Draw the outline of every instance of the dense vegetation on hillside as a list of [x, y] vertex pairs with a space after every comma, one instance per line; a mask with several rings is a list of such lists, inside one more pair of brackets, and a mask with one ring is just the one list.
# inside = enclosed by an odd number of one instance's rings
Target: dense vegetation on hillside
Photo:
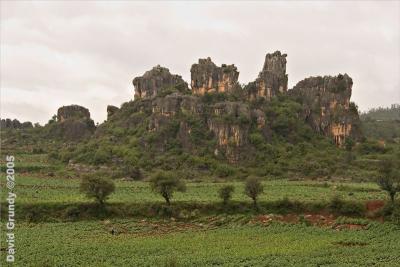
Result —
[[400, 142], [400, 105], [393, 104], [390, 108], [376, 108], [372, 109], [367, 112], [359, 114], [362, 121], [362, 129], [365, 137], [375, 139], [383, 140], [391, 142]]

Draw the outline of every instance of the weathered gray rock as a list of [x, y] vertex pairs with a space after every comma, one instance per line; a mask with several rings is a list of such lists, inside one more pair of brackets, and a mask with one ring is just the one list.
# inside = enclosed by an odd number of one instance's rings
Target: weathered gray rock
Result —
[[191, 68], [191, 81], [192, 93], [196, 95], [204, 95], [205, 93], [220, 92], [228, 92], [232, 91], [237, 84], [238, 80], [239, 73], [234, 65], [226, 65], [224, 64], [220, 67], [216, 66], [209, 57], [205, 59], [199, 59], [198, 64], [193, 64]]
[[280, 93], [285, 93], [287, 90], [288, 76], [286, 73], [286, 54], [281, 54], [281, 51], [277, 51], [272, 54], [266, 54], [264, 65], [262, 70], [259, 74], [257, 79], [253, 82], [249, 83], [245, 88], [248, 95], [249, 100], [254, 100], [258, 98], [264, 98], [270, 100], [274, 96]]
[[226, 157], [231, 164], [239, 161], [241, 157], [241, 150], [248, 142], [248, 135], [250, 124], [250, 110], [247, 104], [239, 102], [221, 102], [214, 104], [211, 108], [211, 115], [207, 121], [207, 126], [210, 131], [213, 132], [217, 140], [218, 149], [223, 151]]
[[112, 105], [108, 105], [107, 108], [107, 120], [109, 120], [109, 118], [115, 114], [119, 109], [118, 107]]
[[70, 105], [68, 106], [64, 106], [59, 108], [57, 112], [57, 120], [58, 122], [62, 122], [68, 119], [90, 119], [90, 113], [88, 109], [84, 107], [77, 105]]
[[188, 87], [187, 83], [183, 80], [181, 76], [172, 74], [170, 72], [168, 68], [162, 67], [159, 65], [149, 71], [145, 72], [143, 76], [137, 77], [133, 79], [133, 84], [135, 88], [135, 93], [134, 98], [137, 99], [149, 98], [156, 97], [161, 91], [169, 88], [173, 88], [181, 92], [188, 91]]
[[355, 105], [350, 102], [353, 82], [351, 78], [346, 74], [342, 75], [340, 74], [337, 76], [311, 77], [303, 80], [297, 83], [292, 90], [289, 90], [289, 94], [297, 98], [297, 100], [303, 104], [305, 120], [309, 123], [314, 130], [327, 136], [332, 136], [336, 144], [340, 146], [344, 144], [346, 137], [350, 136], [357, 138], [360, 134], [358, 127], [360, 123], [357, 109]]
[[88, 109], [84, 107], [77, 105], [71, 105], [67, 106], [64, 106], [58, 109], [57, 114], [57, 121], [50, 124], [48, 124], [50, 136], [72, 141], [77, 141], [84, 138], [88, 137], [93, 133], [96, 128], [93, 121], [90, 117], [90, 113]]

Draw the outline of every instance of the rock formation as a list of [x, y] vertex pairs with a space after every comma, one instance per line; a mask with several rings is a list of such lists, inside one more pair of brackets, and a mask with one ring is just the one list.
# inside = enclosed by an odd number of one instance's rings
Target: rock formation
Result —
[[222, 102], [214, 104], [211, 108], [211, 113], [207, 120], [207, 126], [210, 131], [213, 132], [217, 140], [218, 149], [222, 150], [224, 152], [227, 159], [230, 163], [235, 163], [239, 161], [241, 156], [241, 148], [247, 144], [248, 140], [248, 133], [250, 125], [250, 110], [247, 104], [239, 102]]
[[90, 113], [88, 109], [78, 105], [71, 105], [67, 106], [64, 106], [59, 108], [57, 112], [57, 120], [58, 122], [62, 122], [68, 119], [90, 119]]
[[115, 114], [119, 109], [118, 107], [112, 105], [108, 105], [107, 108], [107, 120], [109, 120], [109, 118]]
[[76, 141], [89, 136], [94, 132], [95, 128], [94, 121], [90, 117], [90, 113], [88, 109], [78, 105], [70, 105], [68, 106], [64, 106], [59, 108], [57, 112], [57, 121], [50, 123], [46, 126], [50, 128], [49, 132], [50, 136], [59, 137], [65, 140]]
[[150, 98], [157, 96], [162, 90], [167, 89], [172, 87], [179, 91], [184, 91], [188, 90], [188, 86], [181, 76], [171, 74], [167, 68], [162, 67], [159, 65], [149, 71], [145, 72], [143, 76], [137, 77], [133, 79], [133, 84], [135, 88], [135, 93], [134, 95], [135, 99], [139, 99]]
[[350, 103], [351, 92], [353, 83], [352, 79], [346, 74], [342, 75], [340, 74], [337, 76], [311, 77], [303, 80], [296, 84], [293, 89], [289, 91], [290, 95], [295, 96], [299, 102], [303, 104], [305, 120], [311, 125], [314, 130], [327, 136], [332, 136], [336, 144], [340, 146], [344, 144], [346, 137], [351, 136], [355, 138], [360, 134], [358, 129], [359, 119], [357, 109], [354, 104]]
[[224, 64], [220, 67], [216, 66], [209, 57], [206, 59], [199, 59], [198, 64], [193, 64], [190, 71], [191, 73], [191, 81], [192, 93], [196, 95], [204, 95], [205, 93], [220, 92], [228, 92], [232, 91], [237, 84], [238, 80], [239, 73], [234, 65], [226, 65]]
[[258, 98], [264, 98], [268, 100], [279, 93], [283, 93], [287, 92], [288, 76], [286, 73], [286, 54], [281, 54], [281, 51], [277, 51], [272, 54], [266, 54], [264, 65], [262, 70], [259, 74], [257, 79], [253, 82], [249, 83], [245, 88], [248, 95], [249, 100], [254, 100]]

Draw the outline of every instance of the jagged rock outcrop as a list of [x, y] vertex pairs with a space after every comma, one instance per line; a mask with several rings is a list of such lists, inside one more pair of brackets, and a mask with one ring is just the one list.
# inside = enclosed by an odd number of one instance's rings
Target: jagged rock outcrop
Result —
[[32, 123], [28, 121], [26, 122], [21, 123], [20, 121], [16, 119], [12, 120], [8, 118], [6, 119], [1, 119], [0, 124], [0, 128], [3, 129], [20, 129], [33, 128], [33, 127]]
[[145, 72], [143, 76], [137, 77], [133, 79], [133, 83], [135, 90], [134, 98], [139, 99], [150, 98], [155, 97], [163, 90], [171, 88], [175, 89], [181, 92], [188, 91], [188, 87], [187, 83], [183, 80], [181, 76], [172, 74], [170, 72], [168, 68], [162, 67], [159, 65], [149, 71]]
[[191, 72], [191, 81], [192, 93], [196, 95], [204, 95], [205, 93], [220, 92], [229, 92], [233, 90], [237, 85], [239, 73], [234, 65], [230, 65], [222, 64], [221, 67], [216, 66], [209, 57], [205, 59], [199, 59], [198, 63], [192, 65], [190, 72]]
[[115, 114], [119, 109], [118, 107], [112, 105], [108, 105], [107, 108], [107, 120], [109, 120], [109, 118]]
[[211, 112], [210, 116], [207, 120], [207, 126], [210, 131], [213, 132], [217, 140], [218, 149], [216, 151], [217, 154], [219, 149], [224, 152], [227, 159], [230, 163], [235, 163], [239, 161], [241, 157], [241, 150], [248, 142], [248, 134], [250, 126], [250, 110], [247, 104], [239, 102], [221, 102], [214, 104], [211, 108]]
[[259, 74], [257, 79], [253, 82], [249, 83], [245, 88], [248, 95], [249, 100], [254, 100], [258, 98], [264, 98], [268, 100], [279, 93], [283, 93], [287, 92], [288, 76], [286, 73], [286, 54], [281, 54], [280, 50], [273, 53], [266, 55], [264, 65], [262, 70]]
[[351, 136], [356, 139], [360, 134], [359, 129], [359, 118], [357, 108], [350, 100], [353, 82], [351, 78], [346, 74], [342, 75], [340, 74], [337, 76], [311, 77], [303, 80], [296, 84], [293, 89], [289, 91], [290, 95], [295, 96], [299, 102], [303, 104], [305, 120], [309, 123], [314, 130], [327, 136], [332, 136], [336, 144], [340, 146], [344, 144], [346, 137]]
[[[178, 114], [183, 115], [204, 115], [204, 106], [198, 97], [187, 95], [183, 95], [178, 93], [174, 93], [163, 97], [159, 97], [152, 99], [148, 105], [151, 105], [151, 114], [149, 122], [148, 129], [151, 132], [157, 131], [163, 127], [164, 125], [168, 124], [170, 120]], [[181, 128], [183, 128], [180, 132], [181, 138], [185, 132], [190, 133], [190, 127], [184, 123], [181, 123]], [[187, 142], [183, 142], [186, 143], [187, 147]], [[188, 129], [186, 130], [184, 128]]]
[[76, 141], [85, 138], [89, 136], [93, 133], [96, 128], [94, 122], [90, 117], [90, 113], [88, 109], [84, 107], [77, 105], [70, 105], [68, 106], [64, 106], [58, 109], [57, 114], [57, 121], [52, 122], [48, 124], [50, 136], [60, 138], [65, 140]]
[[90, 113], [88, 109], [78, 105], [71, 105], [67, 106], [64, 106], [59, 108], [57, 112], [57, 120], [58, 122], [62, 122], [68, 119], [90, 119]]

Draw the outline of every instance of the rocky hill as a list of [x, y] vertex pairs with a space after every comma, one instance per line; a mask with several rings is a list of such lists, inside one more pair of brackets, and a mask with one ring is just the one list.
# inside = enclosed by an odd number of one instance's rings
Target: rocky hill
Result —
[[[115, 166], [121, 171], [133, 167], [148, 170], [156, 168], [185, 170], [187, 176], [191, 171], [199, 173], [217, 172], [220, 176], [228, 175], [233, 168], [243, 168], [269, 174], [283, 170], [297, 173], [307, 171], [313, 163], [323, 172], [332, 167], [331, 158], [325, 162], [314, 151], [335, 151], [346, 143], [347, 139], [357, 140], [361, 137], [359, 117], [356, 105], [350, 101], [353, 80], [346, 74], [334, 76], [314, 77], [307, 78], [297, 83], [292, 89], [288, 89], [288, 76], [286, 72], [287, 55], [277, 51], [265, 56], [265, 62], [256, 80], [242, 87], [238, 82], [239, 72], [236, 66], [224, 64], [218, 66], [209, 58], [201, 59], [191, 67], [191, 89], [180, 75], [173, 74], [165, 67], [157, 66], [133, 79], [134, 91], [134, 100], [124, 103], [119, 107], [107, 106], [107, 121], [96, 127], [90, 117], [89, 109], [75, 105], [61, 107], [54, 118], [43, 128], [47, 138], [57, 138], [76, 145], [58, 148], [52, 155], [65, 162], [81, 162], [87, 164]], [[305, 154], [311, 157], [308, 161], [300, 160]]]

